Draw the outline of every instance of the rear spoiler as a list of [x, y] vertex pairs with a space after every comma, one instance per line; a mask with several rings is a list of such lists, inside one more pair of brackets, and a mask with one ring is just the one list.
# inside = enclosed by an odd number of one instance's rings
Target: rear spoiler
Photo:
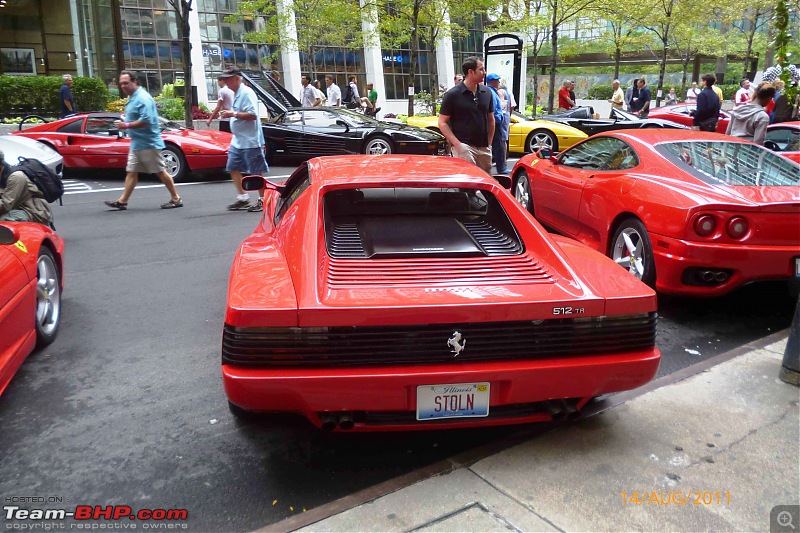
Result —
[[257, 71], [247, 70], [241, 72], [243, 78], [250, 86], [254, 91], [259, 99], [267, 108], [271, 116], [277, 116], [286, 112], [288, 108], [301, 106], [299, 100], [292, 95], [288, 90], [266, 73]]

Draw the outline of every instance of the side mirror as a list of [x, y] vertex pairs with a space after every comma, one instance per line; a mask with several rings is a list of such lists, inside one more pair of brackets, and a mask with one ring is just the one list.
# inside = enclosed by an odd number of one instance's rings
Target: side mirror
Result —
[[0, 245], [7, 245], [16, 243], [19, 239], [19, 235], [17, 230], [8, 226], [0, 225]]
[[245, 191], [258, 191], [264, 189], [282, 192], [283, 188], [271, 182], [262, 176], [258, 175], [253, 175], [249, 176], [245, 176], [242, 181], [242, 186]]
[[510, 176], [506, 175], [498, 174], [493, 175], [493, 177], [501, 186], [507, 190], [511, 188], [511, 184], [512, 182]]
[[339, 119], [337, 120], [336, 121], [336, 125], [342, 126], [345, 128], [345, 132], [348, 132], [349, 130], [349, 125], [344, 121], [340, 119]]
[[541, 159], [550, 159], [552, 155], [552, 151], [551, 149], [547, 147], [543, 147], [537, 152], [537, 156]]
[[117, 135], [116, 135], [118, 139], [121, 139], [125, 137], [125, 131], [121, 129], [118, 129], [117, 131]]

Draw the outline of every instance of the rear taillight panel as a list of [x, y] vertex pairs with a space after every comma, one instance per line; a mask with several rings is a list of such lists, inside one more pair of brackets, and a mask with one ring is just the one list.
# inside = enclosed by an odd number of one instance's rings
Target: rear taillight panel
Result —
[[752, 225], [746, 216], [718, 211], [699, 211], [691, 217], [689, 227], [689, 237], [695, 239], [718, 242], [716, 241], [729, 242], [733, 241], [740, 242], [746, 240], [752, 234]]

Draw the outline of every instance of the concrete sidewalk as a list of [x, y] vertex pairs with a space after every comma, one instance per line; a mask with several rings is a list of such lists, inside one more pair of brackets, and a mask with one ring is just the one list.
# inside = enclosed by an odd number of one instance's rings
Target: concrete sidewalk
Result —
[[[263, 528], [267, 531], [575, 531], [798, 531], [800, 524], [800, 444], [799, 389], [777, 379], [789, 331], [784, 331], [652, 384], [645, 393], [630, 393], [601, 413], [538, 435], [530, 435], [500, 451], [478, 450]], [[794, 505], [777, 525], [777, 505]]]

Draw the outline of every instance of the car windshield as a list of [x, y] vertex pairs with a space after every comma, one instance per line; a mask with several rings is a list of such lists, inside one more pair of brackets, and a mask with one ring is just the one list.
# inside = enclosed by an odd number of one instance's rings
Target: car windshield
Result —
[[714, 185], [743, 186], [800, 186], [800, 166], [777, 154], [756, 144], [722, 141], [678, 141], [655, 144], [656, 150], [674, 164], [705, 182]]
[[159, 117], [160, 125], [160, 131], [178, 130], [182, 130], [186, 128], [174, 121], [167, 120], [163, 118]]
[[634, 121], [638, 121], [639, 117], [633, 114], [624, 111], [619, 109], [614, 109], [614, 113], [617, 117], [618, 120]]

